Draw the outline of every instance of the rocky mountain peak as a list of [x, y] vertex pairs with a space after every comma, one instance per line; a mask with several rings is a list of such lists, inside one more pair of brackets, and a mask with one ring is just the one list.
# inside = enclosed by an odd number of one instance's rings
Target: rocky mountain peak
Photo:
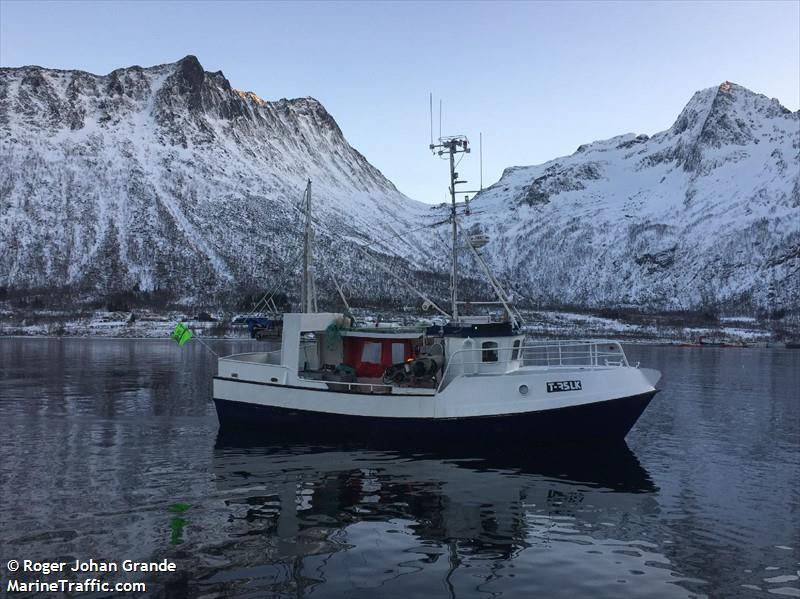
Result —
[[205, 72], [197, 58], [193, 55], [189, 55], [182, 59], [177, 64], [176, 73], [180, 88], [181, 93], [186, 94], [189, 98], [190, 107], [194, 108], [199, 107], [201, 99], [202, 88], [205, 77]]
[[790, 120], [798, 120], [798, 114], [793, 114], [776, 100], [754, 92], [740, 85], [727, 81], [718, 86], [697, 91], [680, 114], [671, 128], [658, 138], [662, 141], [669, 143], [670, 147], [659, 152], [652, 160], [668, 159], [677, 161], [686, 170], [692, 172], [713, 167], [716, 158], [704, 166], [705, 151], [727, 147], [742, 147], [752, 143], [759, 144], [762, 140], [771, 138], [775, 133], [772, 129], [782, 130], [787, 126], [791, 127]]
[[[206, 114], [223, 119], [231, 119], [243, 115], [241, 100], [232, 90], [229, 82], [221, 71], [214, 73], [205, 71], [197, 58], [191, 54], [170, 65], [165, 65], [170, 73], [156, 91], [157, 96], [156, 107], [160, 122], [164, 123], [171, 119], [194, 115], [201, 116]], [[188, 111], [188, 115], [182, 115], [184, 109]]]
[[742, 139], [736, 139], [737, 132], [742, 132], [747, 121], [755, 120], [758, 115], [769, 117], [784, 115], [791, 118], [792, 113], [776, 100], [754, 92], [743, 86], [725, 80], [718, 86], [696, 92], [679, 115], [669, 131], [672, 135], [680, 135], [686, 132], [696, 135], [715, 129], [727, 130], [733, 136], [725, 140], [740, 144]]
[[[235, 289], [264, 289], [285, 278], [297, 252], [296, 204], [309, 178], [314, 182], [315, 212], [337, 236], [352, 239], [387, 238], [380, 247], [400, 254], [414, 264], [430, 264], [431, 240], [414, 238], [398, 241], [394, 231], [416, 227], [426, 209], [403, 195], [345, 139], [335, 121], [318, 100], [309, 97], [266, 101], [253, 93], [234, 90], [222, 72], [206, 72], [195, 56], [187, 56], [177, 62], [147, 67], [119, 68], [106, 75], [32, 67], [0, 70], [0, 247], [11, 248], [0, 255], [0, 286], [27, 288], [46, 280], [54, 286], [108, 293], [123, 290], [180, 290], [174, 281], [200, 281], [192, 294], [228, 294]], [[360, 271], [354, 249], [339, 246], [327, 259], [348, 273]], [[319, 244], [334, 243], [328, 231], [320, 231]], [[383, 282], [378, 294], [390, 294]]]
[[800, 295], [800, 230], [796, 222], [800, 200], [800, 113], [787, 111], [780, 103], [730, 81], [696, 92], [670, 129], [650, 136], [628, 134], [583, 145], [574, 154], [537, 165], [506, 169], [501, 179], [473, 199], [487, 217], [477, 217], [492, 241], [484, 251], [500, 270], [506, 265], [515, 278], [533, 282], [527, 292], [555, 303], [569, 296], [576, 303], [618, 301], [654, 301], [677, 306], [722, 301], [767, 307], [797, 306]]
[[193, 55], [188, 55], [175, 63], [182, 74], [188, 81], [192, 81], [198, 84], [203, 82], [205, 72], [197, 57]]

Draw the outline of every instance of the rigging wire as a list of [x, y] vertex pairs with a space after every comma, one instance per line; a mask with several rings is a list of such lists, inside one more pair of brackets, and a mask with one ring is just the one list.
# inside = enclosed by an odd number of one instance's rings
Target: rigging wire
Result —
[[[444, 315], [449, 316], [445, 311], [407, 282], [401, 279], [390, 269], [379, 263], [376, 258], [367, 252], [368, 248], [414, 232], [429, 228], [433, 228], [450, 222], [450, 218], [427, 224], [363, 243], [356, 239], [353, 246], [357, 252], [419, 296], [428, 304]], [[279, 281], [271, 290], [262, 297], [248, 315], [251, 315], [259, 310], [263, 303], [266, 307], [274, 295], [285, 282], [303, 256], [303, 252], [300, 252]], [[488, 267], [478, 255], [478, 262], [489, 278], [490, 286], [494, 287], [505, 307], [510, 316], [514, 318], [512, 311], [504, 302], [508, 300], [504, 291], [488, 270]], [[335, 286], [345, 306], [349, 310], [350, 308], [342, 290], [338, 283], [328, 262], [323, 258], [324, 267], [333, 280]], [[336, 240], [336, 236], [331, 232], [327, 224], [312, 216], [311, 221], [320, 227], [327, 233], [331, 240]], [[457, 220], [458, 235], [470, 245], [468, 237]], [[440, 244], [444, 244], [441, 234], [437, 233], [433, 236]], [[290, 204], [292, 208], [302, 215], [306, 214], [297, 206]], [[521, 322], [522, 317], [514, 306], [512, 308]], [[304, 234], [298, 229], [294, 229], [300, 235]], [[396, 255], [388, 257], [401, 258]], [[512, 284], [511, 288], [518, 292]]]
[[333, 269], [331, 269], [329, 264], [325, 257], [322, 257], [322, 261], [328, 273], [331, 278], [338, 293], [346, 309], [346, 314], [352, 316], [352, 311], [350, 306], [348, 302], [343, 289], [338, 282], [335, 276]]
[[379, 262], [365, 250], [355, 245], [355, 249], [362, 255], [387, 274], [402, 284], [425, 301], [425, 305], [432, 307], [446, 317], [450, 318], [451, 316], [437, 305], [434, 301], [427, 297], [406, 281], [402, 279], [390, 269]]
[[289, 274], [293, 273], [294, 268], [303, 259], [304, 252], [299, 252], [296, 258], [285, 272], [283, 277], [279, 279], [279, 282], [274, 285], [254, 306], [248, 314], [248, 316], [258, 312], [261, 308], [261, 304], [267, 305], [269, 301], [288, 278]]
[[[269, 301], [288, 278], [304, 255], [301, 251], [296, 258], [292, 262], [282, 278], [257, 302], [248, 314], [248, 316], [258, 312], [262, 307], [262, 305], [267, 306]], [[407, 235], [428, 228], [432, 228], [449, 222], [449, 219], [426, 224], [412, 229], [408, 229], [385, 237], [371, 240], [369, 243], [358, 243], [357, 248], [368, 248], [374, 245], [382, 244], [393, 239]], [[311, 222], [323, 228], [333, 240], [337, 237], [328, 228], [327, 224], [312, 216]], [[304, 216], [305, 212], [298, 206], [293, 203], [289, 203], [290, 207], [299, 213]], [[302, 236], [304, 233], [297, 229], [289, 227]], [[332, 278], [333, 275], [327, 263], [324, 263]], [[348, 302], [341, 296], [346, 306]], [[339, 285], [334, 281], [338, 291]], [[342, 295], [341, 291], [338, 292]]]
[[[449, 223], [449, 219], [443, 220], [425, 224], [411, 229], [407, 229], [385, 237], [379, 238], [373, 238], [367, 243], [362, 243], [359, 239], [358, 242], [363, 247], [369, 247], [395, 239], [415, 232]], [[328, 224], [321, 221], [316, 217], [312, 216], [311, 220], [313, 224], [318, 225], [324, 228], [331, 238], [335, 239], [337, 236], [329, 228]], [[289, 205], [302, 216], [305, 216], [305, 212], [293, 204]], [[303, 233], [296, 229], [295, 231], [302, 235]]]

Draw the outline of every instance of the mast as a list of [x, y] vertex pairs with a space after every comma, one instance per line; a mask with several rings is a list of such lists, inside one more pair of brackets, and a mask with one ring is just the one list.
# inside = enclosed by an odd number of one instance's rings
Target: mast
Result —
[[451, 293], [452, 315], [454, 323], [458, 321], [457, 292], [458, 275], [457, 262], [458, 254], [457, 235], [458, 237], [456, 214], [455, 181], [455, 176], [454, 153], [452, 147], [449, 153], [450, 175], [451, 211], [452, 231], [452, 255], [451, 278]]
[[309, 178], [305, 194], [305, 204], [304, 208], [306, 220], [305, 220], [304, 243], [303, 270], [303, 275], [301, 287], [301, 311], [305, 313], [316, 312], [317, 308], [316, 293], [314, 277], [313, 252], [313, 239], [314, 233], [312, 225], [311, 200], [311, 181]]
[[455, 170], [455, 154], [460, 153], [469, 153], [468, 140], [464, 135], [439, 139], [439, 144], [432, 144], [428, 147], [440, 156], [446, 153], [448, 154], [450, 170], [450, 184], [449, 188], [451, 201], [450, 218], [452, 226], [452, 253], [451, 276], [451, 311], [453, 323], [458, 321], [458, 236], [456, 190], [456, 184], [467, 183], [458, 179], [458, 174]]
[[[430, 143], [429, 149], [435, 154], [443, 158], [446, 153], [449, 160], [450, 172], [450, 185], [449, 190], [451, 203], [449, 212], [452, 226], [451, 300], [452, 306], [452, 322], [457, 322], [459, 317], [458, 304], [463, 302], [458, 302], [458, 259], [459, 251], [458, 240], [459, 226], [457, 218], [459, 206], [465, 207], [465, 215], [469, 216], [470, 212], [469, 200], [468, 196], [464, 195], [464, 202], [459, 205], [456, 201], [456, 185], [467, 183], [467, 181], [458, 179], [459, 175], [455, 170], [456, 166], [455, 155], [459, 153], [470, 153], [469, 143], [467, 137], [463, 135], [448, 137], [440, 137], [437, 144]], [[488, 266], [478, 251], [471, 237], [465, 234], [467, 246], [481, 267], [488, 279], [490, 284], [493, 289], [515, 328], [522, 322], [518, 311], [514, 308], [508, 295], [491, 272]], [[482, 181], [482, 163], [481, 166], [481, 190], [459, 190], [463, 193], [479, 193], [483, 190]], [[482, 155], [482, 132], [480, 138], [480, 149]], [[481, 244], [485, 245], [486, 241]]]

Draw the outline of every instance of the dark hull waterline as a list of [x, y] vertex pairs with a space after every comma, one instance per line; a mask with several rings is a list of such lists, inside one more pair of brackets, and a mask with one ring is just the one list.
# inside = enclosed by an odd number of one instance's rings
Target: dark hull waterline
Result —
[[257, 430], [266, 437], [271, 434], [296, 435], [299, 440], [313, 440], [343, 438], [366, 439], [385, 439], [389, 437], [426, 440], [471, 439], [478, 443], [501, 441], [505, 443], [571, 442], [593, 440], [623, 439], [646, 408], [657, 391], [651, 391], [638, 395], [570, 407], [505, 415], [442, 419], [424, 418], [387, 418], [345, 415], [299, 410], [218, 399], [214, 400], [221, 428], [227, 431], [238, 428]]

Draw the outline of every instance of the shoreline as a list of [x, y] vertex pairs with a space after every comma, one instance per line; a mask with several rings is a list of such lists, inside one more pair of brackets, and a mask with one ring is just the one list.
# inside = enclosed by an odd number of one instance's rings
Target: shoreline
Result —
[[[761, 339], [757, 341], [725, 344], [703, 343], [695, 343], [679, 338], [658, 338], [615, 336], [607, 335], [580, 335], [569, 337], [561, 335], [527, 335], [533, 342], [544, 341], [570, 341], [574, 340], [615, 341], [625, 345], [659, 346], [668, 347], [740, 349], [785, 349], [786, 342], [766, 339]], [[117, 336], [85, 333], [81, 334], [56, 335], [50, 334], [5, 334], [0, 331], [0, 340], [38, 339], [45, 340], [97, 340], [120, 341], [154, 341], [175, 343], [169, 336]], [[222, 341], [227, 342], [275, 343], [280, 340], [261, 341], [245, 336], [226, 336], [214, 337], [194, 335], [204, 342]]]
[[[588, 312], [546, 310], [524, 310], [522, 315], [525, 320], [522, 330], [531, 341], [584, 340], [612, 340], [632, 345], [710, 347], [780, 347], [800, 340], [800, 324], [791, 318], [778, 322], [743, 316], [720, 316], [713, 319], [691, 318], [675, 314], [601, 314]], [[97, 311], [70, 316], [62, 311], [43, 310], [38, 312], [23, 314], [8, 311], [0, 315], [0, 338], [99, 339], [169, 340], [177, 321], [186, 324], [196, 336], [206, 342], [223, 341], [253, 341], [246, 326], [236, 320], [245, 315], [234, 313], [214, 313], [211, 320], [187, 316], [186, 312], [171, 311], [138, 313]], [[384, 313], [363, 312], [359, 318], [373, 324], [376, 320], [407, 326], [424, 326], [430, 315], [391, 311]]]

